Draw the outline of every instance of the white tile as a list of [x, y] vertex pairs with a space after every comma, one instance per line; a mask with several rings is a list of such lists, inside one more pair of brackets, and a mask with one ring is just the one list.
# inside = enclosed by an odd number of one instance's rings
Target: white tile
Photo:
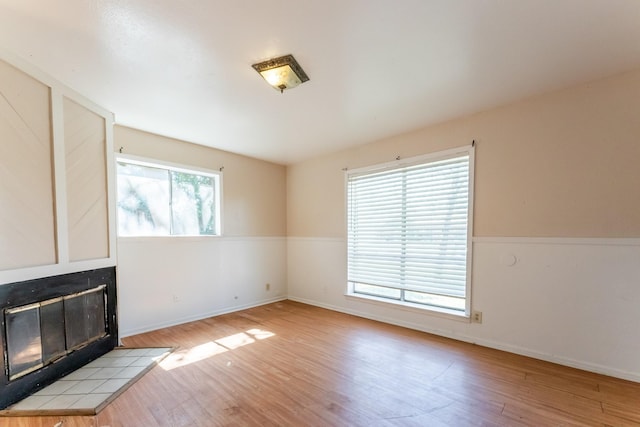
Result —
[[56, 396], [39, 396], [33, 395], [28, 397], [16, 404], [9, 409], [16, 410], [32, 410], [37, 409], [54, 398]]
[[123, 367], [128, 366], [133, 362], [139, 358], [135, 357], [130, 357], [124, 356], [122, 357], [111, 357], [105, 358], [103, 357], [95, 360], [86, 366], [93, 368]]
[[94, 409], [134, 378], [141, 374], [146, 369], [155, 365], [155, 359], [161, 358], [170, 352], [170, 348], [143, 348], [139, 349], [116, 349], [66, 376], [62, 379], [16, 404], [11, 409], [19, 410]]
[[118, 375], [124, 368], [116, 367], [111, 368], [100, 368], [88, 378], [91, 379], [109, 379], [119, 377]]
[[165, 355], [170, 352], [170, 348], [150, 348], [152, 349], [148, 349], [145, 355], [148, 356], [156, 357]]
[[112, 367], [124, 367], [129, 366], [139, 358], [134, 356], [135, 357], [123, 356], [125, 357], [112, 358], [113, 362]]
[[86, 365], [85, 366], [85, 367], [90, 368], [98, 368], [109, 367], [110, 365], [110, 358], [106, 358], [102, 357], [93, 361]]
[[65, 380], [82, 380], [90, 377], [97, 372], [102, 368], [91, 368], [83, 367], [62, 378]]
[[155, 363], [154, 359], [151, 357], [147, 356], [143, 356], [138, 358], [129, 365], [130, 366], [149, 366]]
[[103, 384], [108, 380], [101, 379], [97, 379], [93, 380], [87, 379], [88, 380], [79, 381], [81, 382], [63, 392], [64, 395], [75, 394], [86, 394], [91, 393], [95, 389]]
[[112, 395], [112, 393], [98, 393], [86, 395], [81, 398], [69, 407], [71, 409], [94, 409], [102, 403]]
[[135, 377], [145, 370], [148, 367], [144, 366], [131, 366], [123, 369], [116, 375], [111, 378], [122, 378], [131, 379]]
[[48, 402], [42, 405], [39, 409], [67, 409], [76, 402], [83, 396], [81, 395], [58, 395]]
[[136, 349], [131, 349], [127, 355], [130, 356], [136, 356], [138, 357], [147, 355], [147, 352], [151, 349], [147, 348], [140, 348]]
[[115, 349], [102, 356], [103, 357], [119, 357], [127, 355], [132, 351], [134, 350], [130, 349]]
[[79, 381], [73, 381], [59, 380], [54, 383], [41, 390], [33, 395], [47, 395], [49, 396], [62, 394], [63, 392], [79, 383]]
[[119, 390], [123, 386], [128, 383], [129, 379], [112, 379], [106, 381], [101, 385], [93, 390], [93, 393], [113, 393]]

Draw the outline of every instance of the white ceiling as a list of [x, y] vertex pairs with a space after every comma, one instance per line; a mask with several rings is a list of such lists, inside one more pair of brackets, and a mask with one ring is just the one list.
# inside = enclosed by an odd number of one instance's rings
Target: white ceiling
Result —
[[[119, 124], [284, 164], [296, 162], [319, 154], [387, 137], [540, 93], [640, 67], [640, 0], [137, 0], [0, 0], [0, 45], [7, 53], [16, 54], [114, 113]], [[311, 80], [283, 94], [269, 87], [252, 68], [250, 64], [292, 52]]]

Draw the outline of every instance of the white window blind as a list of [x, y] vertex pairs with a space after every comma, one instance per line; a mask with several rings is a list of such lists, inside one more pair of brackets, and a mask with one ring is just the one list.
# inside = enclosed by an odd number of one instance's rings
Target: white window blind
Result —
[[456, 156], [374, 172], [349, 173], [348, 178], [348, 279], [353, 293], [367, 294], [411, 303], [442, 307], [458, 311], [466, 311], [467, 285], [467, 248], [469, 240], [470, 153]]

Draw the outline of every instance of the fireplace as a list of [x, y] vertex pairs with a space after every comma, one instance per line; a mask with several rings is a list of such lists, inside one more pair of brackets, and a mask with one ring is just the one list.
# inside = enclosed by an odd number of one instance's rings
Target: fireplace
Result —
[[0, 311], [2, 326], [0, 333], [3, 355], [0, 365], [2, 374], [0, 381], [0, 410], [5, 408], [113, 349], [118, 343], [117, 331], [115, 267], [101, 269], [50, 277], [4, 285], [0, 285]]

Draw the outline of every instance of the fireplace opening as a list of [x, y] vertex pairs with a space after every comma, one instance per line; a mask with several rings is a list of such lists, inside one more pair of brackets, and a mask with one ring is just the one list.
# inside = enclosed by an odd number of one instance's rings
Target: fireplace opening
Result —
[[117, 341], [115, 267], [107, 268], [4, 285], [0, 285], [0, 319], [2, 323], [0, 339], [4, 356], [0, 361], [3, 375], [0, 379], [0, 409], [3, 409], [75, 370], [115, 348]]
[[6, 330], [8, 376], [11, 381], [52, 363], [59, 358], [106, 335], [106, 284], [95, 288], [65, 296], [4, 310]]

